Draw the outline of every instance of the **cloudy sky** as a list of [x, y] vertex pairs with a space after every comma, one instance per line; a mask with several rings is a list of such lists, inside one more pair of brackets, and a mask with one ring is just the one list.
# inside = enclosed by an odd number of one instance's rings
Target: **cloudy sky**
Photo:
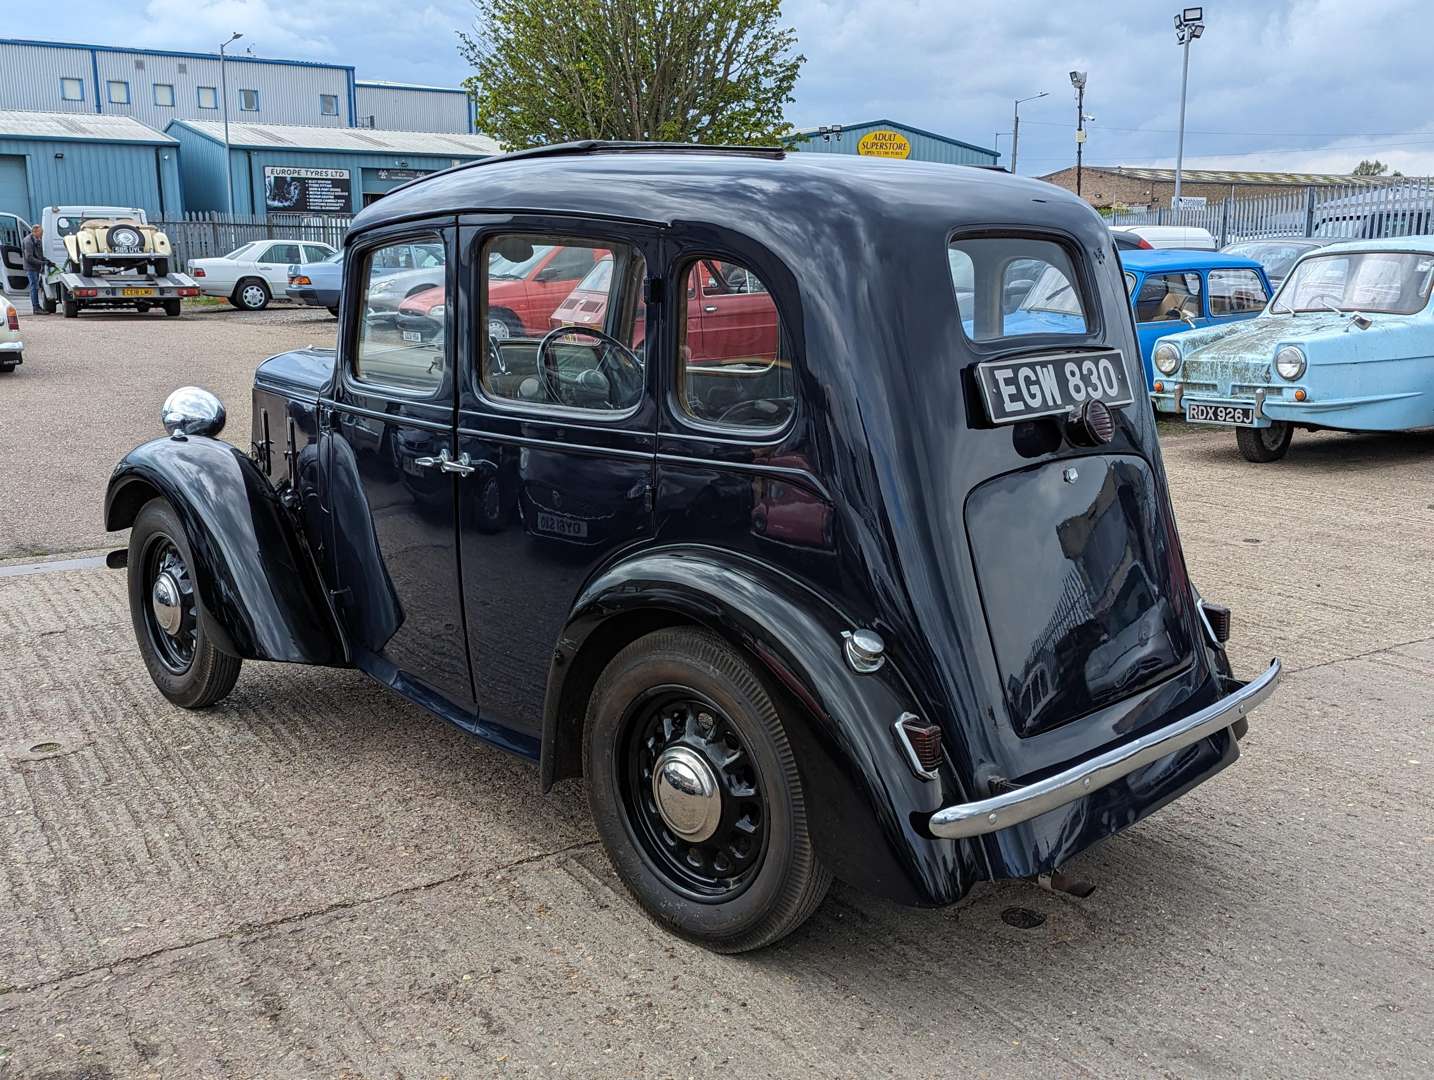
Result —
[[[784, 0], [807, 61], [788, 117], [798, 126], [890, 118], [987, 146], [1009, 153], [1012, 98], [1048, 91], [1049, 97], [1022, 106], [1020, 172], [1041, 174], [1073, 163], [1075, 104], [1067, 73], [1073, 68], [1089, 71], [1086, 112], [1093, 115], [1085, 159], [1090, 164], [1174, 165], [1181, 57], [1171, 25], [1179, 4], [1144, 0]], [[1408, 174], [1434, 174], [1434, 115], [1428, 106], [1429, 63], [1434, 47], [1428, 0], [1217, 0], [1203, 5], [1208, 29], [1192, 49], [1186, 166], [1348, 172], [1361, 158], [1375, 157]], [[69, 0], [61, 4], [11, 4], [3, 32], [16, 37], [209, 51], [236, 29], [257, 55], [353, 63], [361, 77], [455, 85], [468, 72], [455, 47], [454, 30], [472, 26], [468, 0], [150, 0], [128, 5], [105, 0]]]

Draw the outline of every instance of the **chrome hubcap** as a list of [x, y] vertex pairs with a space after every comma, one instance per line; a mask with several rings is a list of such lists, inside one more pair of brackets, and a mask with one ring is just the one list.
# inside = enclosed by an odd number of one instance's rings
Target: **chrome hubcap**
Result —
[[654, 767], [652, 779], [653, 796], [662, 820], [671, 831], [685, 840], [699, 843], [708, 839], [715, 833], [722, 819], [722, 799], [716, 774], [702, 754], [687, 746], [671, 746], [659, 756]]
[[181, 591], [179, 585], [170, 572], [166, 571], [157, 575], [152, 588], [151, 603], [156, 623], [164, 632], [172, 637], [177, 636], [183, 623], [183, 611]]

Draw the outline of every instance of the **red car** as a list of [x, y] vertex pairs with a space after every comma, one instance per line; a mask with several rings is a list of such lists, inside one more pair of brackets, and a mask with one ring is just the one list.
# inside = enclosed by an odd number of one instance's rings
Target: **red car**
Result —
[[[718, 362], [736, 360], [771, 361], [778, 357], [778, 321], [775, 306], [761, 281], [743, 267], [714, 260], [700, 260], [687, 272], [687, 340], [691, 353], [688, 362]], [[550, 315], [549, 328], [563, 326], [604, 327], [613, 263], [606, 255]], [[635, 346], [642, 344], [644, 332], [640, 315], [633, 331]]]
[[533, 247], [531, 256], [516, 263], [495, 253], [490, 260], [488, 294], [488, 333], [490, 338], [499, 341], [518, 336], [541, 336], [549, 327], [549, 319], [555, 309], [593, 268], [596, 259], [609, 256], [606, 250], [580, 246], [538, 245]]

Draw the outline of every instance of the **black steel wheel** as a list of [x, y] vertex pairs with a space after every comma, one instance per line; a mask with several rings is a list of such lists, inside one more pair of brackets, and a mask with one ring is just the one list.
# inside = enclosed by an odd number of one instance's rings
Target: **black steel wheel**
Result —
[[1256, 463], [1266, 463], [1275, 461], [1284, 457], [1291, 443], [1293, 432], [1293, 426], [1284, 422], [1275, 421], [1265, 428], [1246, 427], [1242, 426], [1236, 428], [1237, 445], [1242, 456], [1248, 461]]
[[747, 660], [720, 638], [702, 629], [684, 627], [658, 631], [632, 642], [615, 656], [594, 686], [585, 720], [583, 754], [590, 806], [614, 869], [652, 919], [683, 937], [720, 952], [739, 952], [766, 946], [796, 929], [818, 907], [832, 880], [813, 850], [799, 771], [772, 694]]
[[184, 708], [201, 708], [222, 699], [231, 690], [240, 672], [241, 660], [220, 651], [210, 641], [201, 624], [193, 560], [179, 518], [167, 501], [156, 497], [142, 508], [131, 531], [127, 565], [131, 616], [140, 652], [155, 684], [165, 697]]

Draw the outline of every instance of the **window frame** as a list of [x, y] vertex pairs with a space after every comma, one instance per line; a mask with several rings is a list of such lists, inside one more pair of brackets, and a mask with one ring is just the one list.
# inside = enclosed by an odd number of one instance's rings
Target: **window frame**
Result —
[[[218, 110], [220, 106], [219, 92], [217, 87], [211, 86], [200, 85], [196, 87], [196, 108], [204, 110]], [[213, 96], [213, 104], [205, 105], [203, 97], [204, 91], [210, 91]]]
[[[243, 112], [257, 112], [261, 111], [260, 92], [256, 89], [242, 87], [238, 89], [238, 111]], [[252, 94], [254, 104], [253, 108], [247, 108], [244, 104], [246, 94]]]
[[[152, 86], [153, 103], [155, 107], [166, 108], [172, 108], [176, 107], [177, 96], [174, 84], [168, 83], [154, 83]], [[165, 102], [159, 100], [159, 92], [161, 87], [168, 89], [169, 93], [169, 101]]]
[[[674, 311], [670, 319], [671, 329], [668, 335], [670, 363], [664, 364], [664, 372], [670, 374], [665, 395], [669, 414], [683, 426], [711, 437], [747, 442], [768, 443], [781, 441], [795, 425], [801, 406], [797, 375], [796, 346], [776, 290], [743, 256], [705, 248], [687, 248], [678, 253], [671, 264], [671, 295], [675, 304], [682, 304], [681, 314]], [[713, 294], [728, 296], [767, 296], [776, 310], [778, 339], [776, 364], [784, 355], [791, 372], [792, 408], [779, 424], [764, 427], [728, 424], [695, 416], [689, 411], [681, 394], [684, 384], [685, 365], [682, 360], [681, 349], [686, 337], [688, 296], [685, 285], [690, 268], [702, 262], [735, 264], [763, 284], [763, 292]], [[707, 297], [705, 290], [698, 281], [694, 298], [700, 305]]]
[[[132, 96], [130, 83], [126, 80], [108, 79], [106, 83], [106, 103], [127, 106], [132, 104]], [[115, 99], [113, 89], [117, 86], [124, 86], [124, 99]]]
[[[454, 305], [450, 305], [444, 328], [444, 348], [449, 358], [439, 382], [431, 391], [420, 391], [359, 377], [355, 369], [361, 340], [363, 304], [347, 305], [349, 318], [341, 333], [340, 352], [335, 365], [341, 387], [347, 397], [380, 396], [415, 403], [442, 403], [454, 393], [457, 366], [455, 344], [458, 339]], [[394, 232], [375, 232], [346, 250], [343, 278], [345, 291], [360, 290], [365, 297], [370, 283], [368, 273], [373, 253], [384, 248], [415, 243], [437, 243], [445, 254], [445, 292], [452, 292], [457, 270], [451, 238], [451, 221], [406, 223]]]
[[[961, 340], [969, 351], [983, 360], [1035, 351], [1048, 347], [1107, 347], [1108, 332], [1101, 296], [1080, 240], [1071, 233], [1051, 227], [1031, 228], [1016, 226], [998, 227], [955, 228], [947, 232], [940, 253], [940, 265], [949, 291], [950, 309]], [[1086, 325], [1084, 334], [1041, 333], [978, 339], [966, 333], [954, 279], [950, 271], [949, 252], [954, 244], [964, 241], [989, 239], [1048, 241], [1061, 248], [1069, 260], [1076, 280], [1071, 283], [1077, 289]]]
[[[320, 93], [320, 115], [338, 117], [339, 115], [339, 99], [337, 94]], [[333, 102], [333, 111], [328, 111], [325, 107], [327, 102]]]
[[[84, 102], [86, 93], [85, 82], [83, 78], [68, 76], [60, 76], [61, 100], [69, 102]], [[78, 88], [77, 96], [71, 96], [66, 93], [67, 87], [71, 84]]]
[[[468, 321], [472, 345], [465, 363], [467, 386], [481, 405], [500, 413], [539, 419], [547, 418], [601, 425], [620, 425], [641, 412], [654, 393], [655, 357], [661, 355], [661, 335], [653, 335], [653, 306], [648, 299], [648, 284], [655, 278], [652, 256], [658, 250], [648, 234], [588, 218], [562, 219], [548, 217], [540, 221], [526, 221], [517, 218], [483, 230], [474, 236], [473, 295], [478, 299]], [[488, 355], [488, 286], [486, 249], [495, 239], [514, 235], [534, 238], [560, 247], [565, 241], [612, 249], [619, 245], [631, 248], [634, 255], [643, 260], [644, 270], [633, 305], [633, 322], [641, 309], [647, 327], [643, 393], [633, 405], [623, 410], [605, 411], [497, 396], [487, 389], [483, 374]], [[606, 333], [610, 323], [600, 328]]]

